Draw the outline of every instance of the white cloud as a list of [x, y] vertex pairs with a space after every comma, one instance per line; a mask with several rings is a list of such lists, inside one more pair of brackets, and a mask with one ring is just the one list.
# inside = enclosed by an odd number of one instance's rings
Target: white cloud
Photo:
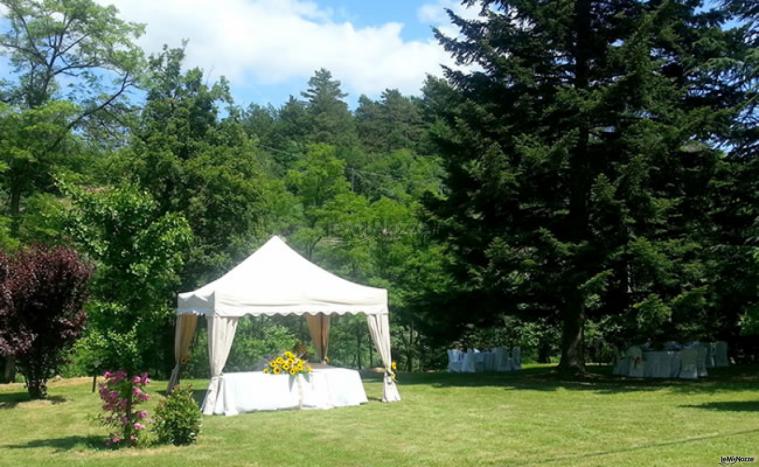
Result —
[[189, 39], [187, 65], [203, 67], [214, 76], [225, 75], [235, 84], [275, 84], [294, 79], [306, 79], [319, 67], [329, 68], [348, 93], [376, 95], [386, 88], [397, 88], [406, 93], [417, 94], [426, 74], [440, 75], [440, 64], [452, 65], [453, 59], [433, 40], [405, 40], [400, 36], [404, 24], [391, 22], [371, 27], [355, 27], [350, 21], [336, 21], [334, 12], [320, 8], [316, 3], [304, 0], [97, 0], [104, 4], [113, 3], [120, 10], [122, 18], [147, 24], [146, 33], [140, 43], [147, 51], [158, 51], [164, 43], [177, 47], [184, 38]]
[[473, 19], [478, 18], [481, 6], [475, 4], [471, 7], [464, 6], [460, 0], [436, 0], [436, 1], [421, 5], [417, 11], [417, 18], [423, 23], [434, 26], [447, 36], [456, 37], [459, 33], [458, 28], [452, 24], [446, 10], [450, 10], [456, 15], [465, 19]]

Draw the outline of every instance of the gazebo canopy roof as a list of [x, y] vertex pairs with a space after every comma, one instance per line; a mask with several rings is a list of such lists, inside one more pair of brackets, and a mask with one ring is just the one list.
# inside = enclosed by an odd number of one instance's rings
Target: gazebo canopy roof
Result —
[[241, 263], [218, 279], [194, 291], [178, 294], [177, 314], [197, 314], [226, 316], [294, 314], [298, 315], [322, 313], [331, 314], [361, 313], [372, 315], [388, 313], [386, 289], [364, 286], [343, 279], [317, 266], [301, 256], [275, 235], [264, 245]]

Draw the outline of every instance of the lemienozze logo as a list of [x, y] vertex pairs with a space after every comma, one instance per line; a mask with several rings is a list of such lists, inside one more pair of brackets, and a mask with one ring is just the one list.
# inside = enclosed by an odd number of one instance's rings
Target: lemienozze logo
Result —
[[720, 456], [720, 465], [726, 466], [730, 466], [741, 463], [755, 463], [755, 456]]

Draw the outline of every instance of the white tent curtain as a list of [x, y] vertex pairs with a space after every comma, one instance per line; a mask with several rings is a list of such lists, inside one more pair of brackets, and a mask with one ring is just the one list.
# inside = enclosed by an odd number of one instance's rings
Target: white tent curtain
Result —
[[208, 333], [208, 349], [211, 378], [202, 409], [204, 415], [213, 415], [216, 403], [220, 390], [223, 369], [228, 357], [234, 338], [239, 317], [227, 317], [215, 315], [207, 315]]
[[314, 315], [309, 314], [305, 315], [307, 321], [309, 332], [315, 347], [318, 358], [320, 362], [325, 362], [327, 355], [329, 340], [330, 317], [321, 312]]
[[181, 366], [189, 360], [190, 354], [190, 347], [196, 330], [198, 318], [197, 315], [187, 314], [177, 315], [175, 327], [175, 340], [174, 344], [175, 366], [171, 374], [167, 389], [169, 394], [179, 382]]
[[383, 384], [383, 402], [391, 402], [400, 401], [400, 396], [396, 385], [391, 375], [392, 371], [391, 367], [392, 363], [391, 355], [390, 330], [388, 314], [380, 314], [376, 315], [367, 315], [367, 320], [371, 336], [379, 353], [385, 368], [385, 372]]

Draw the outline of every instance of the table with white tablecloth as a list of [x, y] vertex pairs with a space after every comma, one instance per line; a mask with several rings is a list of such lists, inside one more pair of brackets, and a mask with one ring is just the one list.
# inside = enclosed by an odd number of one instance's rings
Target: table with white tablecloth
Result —
[[321, 368], [315, 368], [311, 374], [306, 376], [274, 375], [255, 372], [227, 373], [222, 376], [221, 386], [215, 408], [215, 414], [234, 415], [245, 412], [299, 408], [320, 409], [359, 405], [368, 401], [359, 373], [354, 370], [326, 366]]

